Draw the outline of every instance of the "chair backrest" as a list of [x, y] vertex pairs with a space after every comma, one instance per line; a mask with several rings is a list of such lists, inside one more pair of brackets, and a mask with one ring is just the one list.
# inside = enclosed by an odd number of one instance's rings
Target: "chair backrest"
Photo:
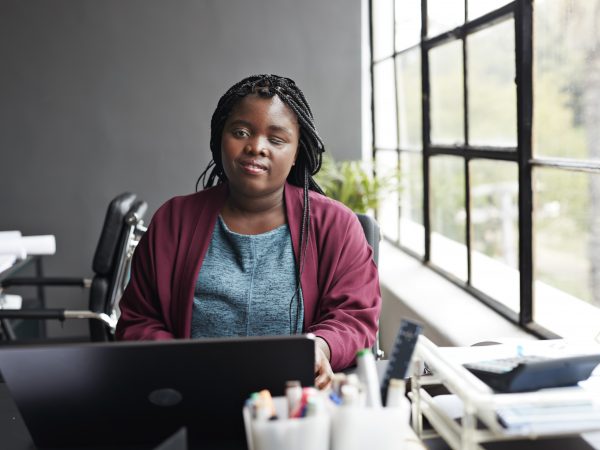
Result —
[[380, 228], [377, 222], [372, 217], [365, 214], [360, 214], [358, 213], [356, 214], [363, 229], [367, 241], [373, 250], [373, 259], [377, 266], [378, 265], [379, 245], [381, 238], [380, 232]]
[[[130, 193], [123, 193], [114, 198], [109, 204], [98, 244], [95, 253], [92, 266], [94, 275], [90, 289], [89, 310], [98, 313], [104, 313], [113, 318], [116, 314], [117, 302], [121, 295], [128, 278], [129, 263], [133, 250], [139, 239], [141, 232], [145, 231], [142, 225], [142, 218], [147, 208], [146, 202], [137, 199], [137, 195]], [[103, 322], [96, 320], [89, 320], [91, 340], [96, 341], [112, 340], [113, 336], [112, 331]]]
[[[368, 215], [356, 213], [362, 227], [367, 241], [373, 250], [373, 259], [376, 265], [378, 265], [379, 247], [379, 243], [381, 239], [380, 228], [375, 219]], [[383, 351], [379, 347], [379, 334], [378, 332], [372, 348], [372, 352], [377, 360], [383, 358]]]

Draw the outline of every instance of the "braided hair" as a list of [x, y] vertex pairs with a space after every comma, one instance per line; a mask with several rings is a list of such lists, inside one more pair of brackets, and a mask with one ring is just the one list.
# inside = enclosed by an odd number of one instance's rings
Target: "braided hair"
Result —
[[[227, 178], [222, 165], [221, 144], [223, 130], [227, 119], [232, 110], [241, 99], [250, 94], [255, 94], [263, 98], [271, 98], [277, 95], [295, 114], [298, 120], [300, 133], [297, 157], [295, 163], [287, 177], [287, 181], [291, 184], [303, 188], [303, 205], [302, 218], [300, 226], [300, 254], [299, 263], [296, 269], [297, 285], [289, 304], [290, 334], [298, 333], [298, 322], [300, 307], [300, 282], [304, 267], [305, 256], [310, 234], [310, 208], [309, 189], [324, 195], [324, 193], [313, 177], [321, 168], [324, 144], [316, 129], [311, 109], [303, 93], [292, 79], [270, 74], [263, 74], [248, 77], [235, 84], [220, 98], [211, 120], [211, 134], [210, 145], [212, 160], [201, 174], [196, 183], [196, 192], [200, 183], [204, 189], [223, 183]], [[292, 303], [296, 298], [296, 323], [292, 329]]]

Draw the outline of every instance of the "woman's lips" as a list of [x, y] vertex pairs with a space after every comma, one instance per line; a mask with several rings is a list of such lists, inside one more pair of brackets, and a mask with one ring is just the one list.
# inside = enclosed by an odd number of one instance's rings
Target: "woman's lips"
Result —
[[263, 173], [267, 171], [267, 167], [263, 164], [259, 162], [255, 161], [241, 161], [240, 165], [244, 171], [245, 172], [249, 174], [259, 174]]

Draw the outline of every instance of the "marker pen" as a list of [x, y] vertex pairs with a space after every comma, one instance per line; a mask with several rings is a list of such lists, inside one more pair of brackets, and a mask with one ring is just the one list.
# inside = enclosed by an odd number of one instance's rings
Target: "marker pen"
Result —
[[277, 418], [276, 410], [274, 404], [273, 400], [269, 391], [265, 389], [259, 392], [259, 396], [256, 403], [256, 420], [273, 420]]
[[353, 384], [345, 384], [341, 386], [341, 397], [343, 406], [360, 406], [359, 390], [357, 386]]
[[296, 380], [291, 380], [286, 382], [285, 394], [287, 399], [288, 407], [288, 417], [292, 417], [293, 413], [297, 409], [302, 397], [302, 389], [300, 381]]
[[306, 410], [304, 417], [319, 416], [325, 414], [325, 406], [322, 400], [322, 397], [318, 395], [313, 395], [307, 399]]
[[401, 379], [392, 378], [389, 382], [386, 401], [386, 407], [399, 407], [404, 404], [407, 400], [405, 396], [405, 381]]
[[367, 400], [367, 407], [382, 407], [379, 381], [374, 356], [371, 349], [364, 349], [357, 352], [357, 373], [359, 378], [364, 384], [366, 388]]

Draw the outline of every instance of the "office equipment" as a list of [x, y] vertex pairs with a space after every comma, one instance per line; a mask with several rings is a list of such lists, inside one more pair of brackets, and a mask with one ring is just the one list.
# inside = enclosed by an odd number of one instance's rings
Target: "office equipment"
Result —
[[[464, 449], [483, 450], [482, 443], [520, 439], [563, 438], [591, 431], [600, 431], [600, 413], [597, 402], [600, 385], [600, 373], [574, 386], [519, 393], [496, 393], [486, 384], [465, 368], [464, 364], [490, 359], [506, 358], [515, 355], [515, 346], [506, 344], [480, 347], [450, 348], [439, 348], [425, 337], [420, 335], [416, 348], [411, 372], [412, 426], [421, 438], [441, 436], [452, 449]], [[589, 355], [597, 355], [600, 351], [600, 342], [576, 342], [559, 339], [527, 342], [518, 348], [525, 348], [524, 354], [546, 356], [556, 358]], [[453, 395], [443, 397], [452, 400], [459, 412], [460, 422], [450, 415], [446, 407], [427, 391], [427, 387], [441, 385]], [[568, 414], [576, 408], [580, 411], [584, 404], [587, 411], [584, 420], [580, 414], [577, 420], [569, 421]], [[427, 418], [435, 433], [426, 433], [423, 427], [423, 418]], [[552, 412], [542, 422], [533, 416], [541, 411]], [[421, 363], [427, 363], [432, 375], [422, 376]], [[513, 422], [510, 414], [525, 421], [517, 426], [516, 418]]]
[[286, 379], [297, 379], [305, 385], [314, 384], [314, 338], [308, 334], [295, 336], [136, 342], [86, 343], [75, 345], [0, 348], [0, 370], [37, 448], [55, 447], [122, 446], [142, 444], [155, 445], [183, 426], [187, 428], [191, 447], [202, 445], [209, 449], [217, 439], [221, 444], [213, 448], [238, 448], [244, 444], [241, 408], [248, 393], [266, 388], [282, 396]]
[[410, 410], [408, 400], [402, 406], [387, 408], [344, 404], [340, 406], [333, 402], [329, 392], [313, 390], [306, 402], [306, 414], [300, 417], [288, 416], [289, 406], [285, 397], [277, 397], [273, 398], [277, 415], [277, 420], [267, 420], [252, 412], [255, 404], [255, 399], [250, 397], [243, 408], [244, 421], [249, 450], [362, 450], [371, 448], [379, 450], [400, 450], [414, 447], [407, 445], [406, 438], [412, 435], [409, 425]]
[[[94, 275], [93, 279], [56, 277], [14, 278], [7, 278], [0, 281], [0, 289], [6, 289], [12, 286], [74, 286], [90, 288], [88, 310], [45, 309], [0, 310], [0, 318], [6, 326], [8, 319], [52, 319], [56, 320], [75, 319], [89, 319], [90, 339], [94, 341], [112, 340], [117, 319], [118, 303], [128, 279], [129, 263], [135, 247], [145, 229], [142, 218], [147, 208], [146, 202], [137, 199], [136, 194], [124, 193], [114, 198], [110, 203], [105, 216], [104, 222], [92, 264]], [[15, 340], [15, 335], [8, 330], [4, 336], [9, 340]]]
[[394, 378], [397, 379], [402, 379], [406, 378], [410, 362], [416, 345], [418, 337], [422, 330], [422, 326], [409, 320], [403, 319], [398, 330], [387, 366], [383, 378], [381, 385], [381, 389], [382, 393], [381, 398], [386, 399], [390, 380]]
[[464, 364], [467, 369], [495, 390], [502, 392], [522, 392], [551, 387], [557, 387], [573, 385], [582, 380], [587, 379], [595, 368], [600, 362], [600, 354], [555, 358], [533, 355], [523, 355], [512, 357], [487, 360]]
[[253, 419], [250, 406], [246, 404], [242, 410], [248, 450], [329, 450], [330, 436], [330, 417], [326, 415], [298, 418], [289, 418], [288, 414], [289, 406], [285, 397], [274, 397], [274, 404], [279, 420], [267, 421]]

